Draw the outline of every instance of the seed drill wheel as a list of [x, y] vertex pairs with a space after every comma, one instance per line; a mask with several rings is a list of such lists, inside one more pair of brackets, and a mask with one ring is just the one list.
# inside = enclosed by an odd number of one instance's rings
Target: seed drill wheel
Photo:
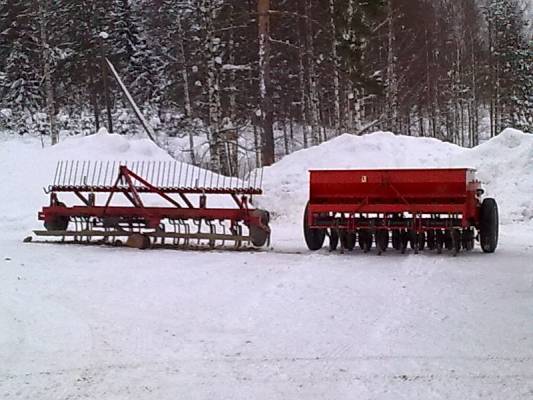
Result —
[[389, 243], [390, 238], [389, 233], [387, 230], [378, 230], [375, 235], [376, 242], [376, 246], [378, 251], [379, 256], [380, 255], [388, 249]]
[[446, 249], [447, 250], [453, 250], [453, 244], [452, 235], [450, 230], [445, 230], [444, 233], [444, 246]]
[[357, 237], [355, 233], [347, 231], [341, 231], [340, 234], [340, 240], [342, 248], [351, 251], [355, 248], [356, 242]]
[[400, 250], [402, 254], [405, 254], [409, 243], [410, 238], [410, 234], [409, 231], [405, 230], [400, 232], [400, 246], [399, 250]]
[[429, 230], [427, 233], [427, 238], [426, 240], [428, 249], [431, 250], [435, 250], [436, 248], [436, 232], [433, 230]]
[[308, 224], [308, 204], [305, 209], [303, 221], [304, 230], [304, 234], [305, 240], [309, 250], [316, 251], [322, 248], [325, 238], [326, 234], [326, 230], [322, 229], [310, 228]]
[[361, 229], [359, 232], [359, 245], [361, 249], [364, 253], [368, 253], [371, 249], [373, 241], [373, 236], [371, 231], [366, 229]]
[[483, 252], [488, 253], [492, 253], [497, 249], [499, 234], [499, 217], [497, 204], [495, 200], [491, 198], [486, 198], [482, 203], [480, 211], [480, 241]]
[[452, 253], [454, 257], [460, 252], [462, 244], [461, 235], [461, 233], [459, 229], [454, 229], [450, 232], [451, 242], [451, 247]]
[[392, 233], [392, 247], [396, 250], [400, 250], [401, 248], [401, 232], [398, 230], [394, 230]]
[[411, 249], [413, 249], [417, 255], [419, 251], [423, 251], [425, 247], [426, 241], [426, 236], [425, 232], [422, 232], [416, 233], [416, 231], [411, 231], [410, 234], [410, 243]]
[[337, 230], [335, 229], [331, 229], [328, 231], [329, 241], [329, 249], [330, 251], [334, 251], [337, 249], [339, 241], [339, 234]]
[[464, 250], [468, 251], [472, 251], [474, 247], [475, 242], [475, 238], [474, 231], [471, 229], [465, 229], [462, 233], [462, 246]]
[[438, 254], [441, 254], [444, 246], [445, 239], [444, 232], [441, 230], [437, 230], [436, 233], [435, 244]]
[[263, 247], [267, 242], [271, 233], [263, 227], [268, 227], [270, 220], [270, 215], [267, 211], [258, 209], [251, 212], [255, 215], [259, 216], [261, 220], [263, 226], [251, 225], [249, 228], [250, 237], [252, 244], [256, 247]]

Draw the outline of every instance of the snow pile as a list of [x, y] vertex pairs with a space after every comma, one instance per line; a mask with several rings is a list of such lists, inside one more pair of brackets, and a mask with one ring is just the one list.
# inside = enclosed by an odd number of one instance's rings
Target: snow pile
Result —
[[266, 195], [259, 200], [260, 206], [271, 211], [274, 217], [292, 223], [300, 223], [302, 213], [308, 198], [308, 170], [313, 169], [380, 168], [410, 168], [459, 167], [476, 168], [488, 196], [495, 197], [499, 203], [503, 222], [520, 221], [530, 221], [533, 217], [533, 136], [513, 129], [507, 129], [499, 136], [473, 149], [467, 149], [431, 138], [419, 138], [397, 135], [387, 132], [378, 132], [360, 137], [346, 134], [313, 148], [300, 151], [286, 157], [271, 167], [265, 169], [264, 188]]
[[26, 230], [39, 227], [36, 217], [40, 208], [48, 203], [48, 197], [42, 189], [49, 186], [52, 182], [57, 162], [63, 160], [85, 160], [90, 161], [125, 160], [158, 160], [167, 161], [171, 160], [170, 156], [147, 139], [134, 140], [118, 135], [110, 135], [103, 132], [98, 134], [85, 137], [72, 137], [66, 139], [56, 146], [42, 149], [40, 142], [34, 139], [25, 139], [7, 140], [0, 143], [0, 171], [3, 188], [0, 192], [0, 203], [2, 207], [0, 211], [0, 223], [3, 228]]
[[522, 221], [533, 221], [533, 135], [513, 129], [507, 129], [498, 136], [473, 149], [466, 149], [456, 160], [456, 164], [472, 162], [478, 171], [478, 177], [484, 183], [488, 195], [496, 198], [499, 204], [502, 222], [507, 223]]
[[[483, 181], [488, 196], [495, 197], [499, 203], [503, 222], [520, 221], [532, 221], [533, 214], [533, 136], [508, 128], [499, 136], [473, 149], [466, 149], [434, 139], [409, 137], [380, 132], [364, 136], [343, 135], [319, 146], [294, 153], [286, 157], [273, 166], [264, 170], [264, 195], [256, 199], [258, 206], [269, 210], [280, 223], [286, 222], [299, 227], [303, 208], [308, 198], [308, 169], [342, 168], [472, 167], [478, 169], [479, 178]], [[61, 160], [100, 161], [172, 161], [171, 157], [148, 139], [134, 139], [119, 135], [111, 135], [103, 131], [96, 135], [68, 138], [56, 146], [42, 149], [39, 141], [33, 138], [2, 139], [0, 145], [0, 173], [3, 188], [0, 192], [0, 223], [4, 229], [27, 231], [41, 226], [36, 217], [38, 210], [48, 202], [48, 196], [41, 190], [52, 183], [56, 163]], [[211, 206], [228, 206], [225, 200], [219, 198], [210, 201]], [[194, 173], [197, 177], [202, 170], [196, 168]]]

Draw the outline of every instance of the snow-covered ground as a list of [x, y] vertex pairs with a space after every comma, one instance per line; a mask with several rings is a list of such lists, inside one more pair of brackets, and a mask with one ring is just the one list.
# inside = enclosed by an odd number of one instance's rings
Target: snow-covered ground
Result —
[[[146, 142], [114, 136], [97, 136], [71, 139], [53, 148], [43, 149], [32, 139], [0, 141], [0, 343], [0, 399], [431, 399], [533, 399], [533, 174], [533, 137], [511, 130], [471, 151], [428, 139], [417, 139], [378, 133], [362, 137], [342, 136], [319, 147], [295, 153], [265, 171], [265, 195], [259, 203], [273, 212], [273, 250], [266, 252], [229, 252], [141, 251], [129, 249], [21, 243], [21, 239], [39, 225], [35, 213], [48, 200], [40, 188], [50, 183], [57, 159], [167, 160], [167, 155]], [[500, 249], [492, 256], [477, 251], [454, 258], [430, 253], [402, 256], [391, 251], [385, 255], [308, 253], [301, 237], [301, 214], [307, 191], [308, 168], [448, 165], [477, 166], [489, 194], [500, 201], [502, 219]]]

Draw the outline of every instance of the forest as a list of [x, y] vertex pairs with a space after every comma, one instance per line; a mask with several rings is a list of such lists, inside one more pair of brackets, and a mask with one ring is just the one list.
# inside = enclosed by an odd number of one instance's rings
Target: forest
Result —
[[[509, 126], [533, 133], [533, 40], [527, 0], [140, 0], [0, 0], [0, 130], [19, 135], [41, 135], [46, 143], [56, 144], [65, 134], [93, 134], [102, 126], [115, 133], [132, 134], [143, 132], [104, 62], [106, 57], [113, 63], [144, 115], [158, 135], [184, 138], [190, 142], [188, 161], [231, 175], [238, 171], [239, 151], [253, 150], [257, 165], [268, 165], [296, 149], [313, 146], [342, 133], [362, 134], [380, 129], [413, 136], [427, 136], [469, 147], [477, 145], [484, 134], [491, 138]], [[205, 137], [209, 156], [201, 155], [194, 146], [196, 137]], [[241, 139], [246, 136], [253, 137], [251, 150]]]

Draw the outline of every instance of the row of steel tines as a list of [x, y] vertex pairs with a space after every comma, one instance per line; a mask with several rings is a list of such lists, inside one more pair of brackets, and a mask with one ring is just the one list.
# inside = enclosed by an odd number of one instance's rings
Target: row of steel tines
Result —
[[[53, 183], [49, 190], [88, 189], [92, 188], [99, 189], [112, 188], [117, 182], [120, 166], [125, 166], [132, 172], [159, 189], [170, 191], [174, 189], [188, 189], [192, 191], [215, 191], [228, 190], [240, 192], [260, 193], [263, 179], [263, 169], [253, 169], [242, 179], [235, 177], [229, 177], [177, 161], [89, 161], [69, 160], [58, 162], [55, 171]], [[126, 187], [125, 182], [119, 182], [119, 187]], [[142, 186], [137, 182], [136, 186]]]

